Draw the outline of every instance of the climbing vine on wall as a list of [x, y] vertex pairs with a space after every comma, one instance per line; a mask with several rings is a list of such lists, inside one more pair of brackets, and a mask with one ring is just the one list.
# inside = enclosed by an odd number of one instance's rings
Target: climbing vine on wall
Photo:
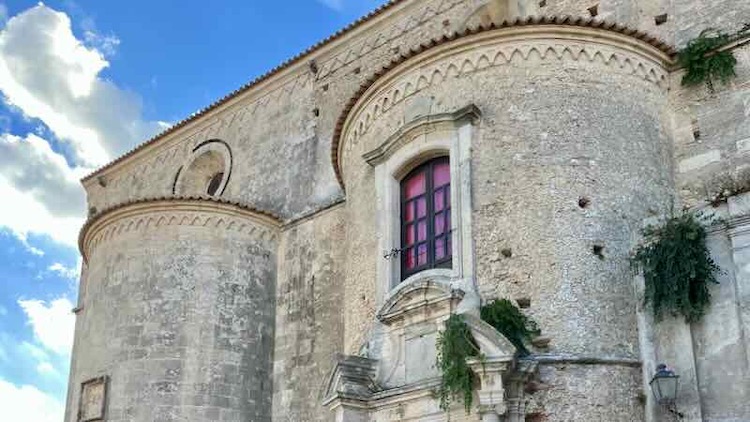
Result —
[[634, 267], [642, 271], [645, 282], [645, 303], [650, 306], [657, 321], [667, 314], [683, 316], [687, 322], [698, 321], [705, 313], [710, 303], [709, 283], [717, 283], [717, 275], [720, 270], [711, 257], [706, 242], [707, 232], [701, 222], [707, 220], [699, 214], [686, 211], [670, 218], [661, 225], [651, 225], [642, 230], [646, 241], [636, 249], [632, 259]]
[[453, 314], [445, 323], [445, 328], [440, 334], [437, 341], [437, 365], [442, 374], [441, 383], [438, 393], [440, 401], [440, 407], [444, 410], [448, 410], [453, 399], [458, 398], [462, 399], [468, 414], [473, 400], [472, 394], [475, 375], [466, 362], [468, 358], [480, 356], [480, 352], [468, 326], [461, 315]]
[[678, 54], [678, 64], [684, 68], [686, 72], [682, 79], [682, 85], [690, 86], [705, 83], [710, 90], [714, 91], [714, 82], [718, 80], [725, 84], [735, 73], [735, 66], [737, 61], [730, 50], [720, 50], [725, 46], [750, 32], [750, 24], [746, 24], [739, 32], [728, 34], [708, 29], [701, 32], [699, 36], [689, 42]]
[[541, 333], [535, 321], [523, 314], [509, 299], [496, 299], [481, 307], [480, 311], [482, 320], [488, 323], [505, 336], [518, 350], [522, 356], [530, 354], [525, 344]]
[[[467, 363], [468, 358], [484, 359], [479, 348], [462, 316], [453, 314], [445, 323], [445, 329], [440, 333], [437, 343], [437, 366], [442, 375], [440, 387], [438, 391], [440, 405], [443, 410], [448, 410], [453, 399], [460, 398], [463, 402], [468, 414], [473, 400], [473, 388], [475, 381], [475, 375]], [[525, 315], [510, 301], [506, 299], [497, 299], [481, 307], [480, 312], [481, 318], [505, 336], [511, 343], [515, 345], [521, 355], [527, 355], [529, 352], [524, 343], [540, 333], [536, 323]]]

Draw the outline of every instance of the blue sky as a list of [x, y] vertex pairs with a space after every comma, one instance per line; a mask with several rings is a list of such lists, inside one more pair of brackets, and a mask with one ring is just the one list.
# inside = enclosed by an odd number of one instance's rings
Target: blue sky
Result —
[[205, 106], [378, 6], [380, 0], [199, 1], [195, 0], [117, 1], [88, 0], [37, 2], [0, 0], [0, 211], [0, 419], [21, 422], [61, 422], [75, 319], [71, 312], [76, 299], [80, 260], [75, 240], [85, 214], [85, 197], [77, 179], [152, 135]]

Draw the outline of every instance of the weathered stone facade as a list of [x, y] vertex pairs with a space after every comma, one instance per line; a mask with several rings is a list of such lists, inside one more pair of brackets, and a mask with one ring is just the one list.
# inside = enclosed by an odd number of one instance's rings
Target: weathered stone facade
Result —
[[[738, 195], [712, 211], [729, 221], [729, 229], [711, 229], [710, 247], [724, 272], [713, 290], [713, 305], [702, 322], [689, 325], [677, 319], [654, 323], [642, 304], [642, 280], [632, 274], [628, 260], [643, 225], [681, 205], [705, 207], [705, 186], [724, 172], [740, 170], [750, 165], [750, 44], [744, 39], [730, 46], [738, 61], [736, 78], [715, 90], [682, 87], [671, 46], [680, 47], [707, 27], [733, 31], [750, 21], [750, 3], [742, 1], [560, 0], [398, 0], [83, 179], [91, 215], [79, 238], [84, 259], [66, 421], [77, 421], [82, 413], [81, 387], [90, 380], [104, 380], [105, 421], [338, 421], [448, 420], [432, 393], [436, 385], [435, 340], [443, 320], [452, 313], [464, 313], [487, 359], [470, 414], [456, 403], [449, 420], [650, 421], [671, 416], [654, 404], [647, 384], [659, 361], [671, 363], [682, 377], [678, 407], [688, 421], [750, 421], [750, 292], [747, 251], [748, 199]], [[397, 261], [383, 256], [400, 245], [398, 182], [411, 168], [437, 155], [450, 157], [453, 267], [416, 273], [401, 283]], [[513, 345], [475, 316], [480, 303], [495, 298], [523, 299], [549, 342], [536, 345], [530, 358], [517, 359]]]

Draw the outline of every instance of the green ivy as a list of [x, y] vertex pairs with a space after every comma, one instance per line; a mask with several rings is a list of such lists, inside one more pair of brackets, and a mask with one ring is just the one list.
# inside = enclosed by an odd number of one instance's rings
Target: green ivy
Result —
[[750, 30], [750, 25], [746, 25], [736, 33], [728, 34], [708, 29], [701, 32], [698, 37], [688, 42], [685, 48], [678, 52], [678, 64], [685, 68], [686, 72], [682, 79], [682, 85], [689, 86], [705, 83], [709, 89], [713, 92], [715, 79], [725, 84], [731, 77], [735, 76], [735, 68], [737, 61], [730, 50], [720, 51], [720, 48], [741, 37]]
[[[440, 407], [444, 410], [448, 410], [453, 399], [462, 399], [468, 414], [473, 400], [473, 387], [475, 383], [475, 375], [467, 363], [467, 359], [472, 357], [484, 359], [478, 346], [462, 316], [454, 314], [445, 323], [445, 329], [439, 334], [437, 342], [437, 366], [442, 375], [438, 394], [440, 401]], [[510, 301], [506, 299], [499, 299], [491, 302], [481, 307], [480, 312], [481, 318], [505, 336], [519, 350], [519, 354], [525, 355], [529, 353], [524, 343], [540, 333], [536, 323], [525, 315]]]
[[687, 322], [698, 321], [704, 314], [710, 303], [709, 283], [717, 283], [716, 275], [720, 270], [711, 257], [706, 244], [707, 233], [701, 222], [706, 219], [699, 215], [687, 211], [672, 217], [660, 226], [651, 225], [642, 230], [646, 241], [636, 249], [632, 262], [635, 268], [642, 271], [645, 282], [645, 303], [650, 304], [657, 322], [666, 313], [673, 315], [682, 315]]
[[473, 399], [472, 393], [475, 380], [475, 375], [467, 363], [467, 358], [480, 356], [479, 348], [473, 337], [469, 328], [461, 315], [453, 314], [445, 323], [445, 328], [439, 335], [437, 342], [437, 365], [442, 374], [441, 383], [438, 393], [441, 409], [448, 410], [452, 400], [458, 397], [462, 399], [467, 413], [469, 412]]
[[480, 313], [482, 320], [493, 326], [496, 330], [504, 335], [518, 350], [522, 356], [530, 354], [525, 343], [540, 334], [540, 330], [535, 322], [524, 314], [508, 299], [496, 299], [481, 307]]

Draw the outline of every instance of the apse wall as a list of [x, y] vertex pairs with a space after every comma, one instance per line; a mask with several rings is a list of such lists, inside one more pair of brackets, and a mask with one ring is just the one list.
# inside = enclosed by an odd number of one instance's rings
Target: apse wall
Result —
[[199, 200], [174, 198], [125, 204], [105, 213], [89, 222], [82, 231], [81, 244], [86, 270], [79, 304], [66, 421], [77, 421], [82, 407], [88, 406], [80, 393], [81, 385], [88, 380], [106, 377], [106, 421], [150, 420], [155, 421], [178, 420], [205, 421], [228, 420], [271, 420], [271, 404], [277, 223], [274, 218], [241, 206], [208, 199]]
[[669, 133], [666, 121], [668, 55], [647, 43], [601, 29], [547, 25], [488, 30], [453, 41], [445, 40], [380, 73], [374, 82], [358, 96], [344, 122], [334, 160], [339, 163], [347, 194], [349, 260], [346, 272], [346, 353], [365, 349], [373, 330], [374, 315], [380, 294], [377, 288], [381, 259], [379, 214], [387, 211], [378, 205], [378, 170], [366, 162], [377, 152], [418, 147], [438, 129], [407, 129], [414, 121], [434, 122], [469, 106], [481, 115], [472, 125], [470, 138], [457, 141], [470, 143], [470, 159], [450, 168], [470, 173], [470, 206], [475, 278], [483, 301], [500, 297], [530, 300], [529, 312], [550, 340], [550, 347], [539, 349], [540, 379], [550, 387], [534, 396], [548, 420], [635, 420], [643, 418], [641, 369], [636, 318], [636, 303], [628, 257], [644, 218], [669, 210], [673, 194]]

